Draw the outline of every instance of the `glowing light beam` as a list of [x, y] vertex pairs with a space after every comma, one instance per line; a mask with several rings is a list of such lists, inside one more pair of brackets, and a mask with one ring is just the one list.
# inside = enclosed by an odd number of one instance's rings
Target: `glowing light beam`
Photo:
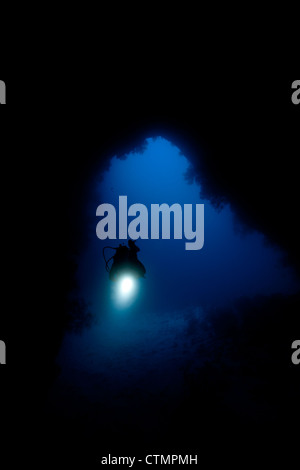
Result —
[[137, 283], [136, 279], [132, 276], [128, 275], [125, 275], [117, 281], [116, 290], [118, 301], [119, 303], [123, 305], [127, 304], [132, 301], [135, 296], [137, 289]]

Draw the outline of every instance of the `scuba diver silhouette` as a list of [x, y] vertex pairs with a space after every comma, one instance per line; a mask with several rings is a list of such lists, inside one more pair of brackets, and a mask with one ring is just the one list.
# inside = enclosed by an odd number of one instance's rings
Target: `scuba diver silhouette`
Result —
[[136, 246], [135, 241], [134, 241], [130, 239], [128, 242], [129, 250], [128, 256], [129, 262], [133, 265], [135, 265], [136, 269], [139, 273], [139, 277], [144, 277], [146, 272], [144, 265], [138, 260], [137, 253], [141, 250]]
[[[109, 273], [109, 279], [114, 281], [122, 274], [130, 274], [137, 278], [144, 277], [146, 272], [144, 265], [138, 260], [137, 254], [140, 250], [136, 245], [134, 240], [128, 240], [128, 247], [120, 244], [118, 248], [110, 247], [103, 247], [103, 255], [106, 265], [106, 269]], [[115, 249], [115, 253], [110, 259], [106, 260], [104, 252], [106, 248]], [[111, 267], [109, 267], [109, 262], [113, 259], [113, 263]]]

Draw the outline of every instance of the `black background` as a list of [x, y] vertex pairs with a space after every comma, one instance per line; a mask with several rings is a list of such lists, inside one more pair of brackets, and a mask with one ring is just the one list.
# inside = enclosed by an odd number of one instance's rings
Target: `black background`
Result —
[[[69, 260], [82, 244], [80, 202], [88, 178], [96, 162], [99, 167], [107, 164], [106, 156], [132, 149], [147, 137], [158, 134], [168, 137], [192, 158], [197, 171], [201, 173], [204, 193], [209, 197], [228, 200], [246, 224], [260, 230], [287, 251], [287, 261], [300, 273], [298, 172], [300, 107], [291, 103], [291, 83], [298, 78], [252, 67], [252, 73], [240, 69], [237, 65], [208, 74], [205, 65], [175, 67], [162, 61], [136, 62], [92, 70], [78, 66], [72, 71], [57, 67], [55, 74], [48, 70], [0, 76], [7, 84], [7, 106], [1, 108], [1, 162], [2, 301], [0, 338], [7, 343], [7, 365], [0, 370], [2, 449], [11, 461], [29, 462], [42, 468], [51, 460], [60, 464], [80, 461], [90, 468], [90, 450], [98, 443], [82, 443], [82, 449], [73, 435], [60, 437], [59, 423], [44, 423], [39, 414], [47, 392], [58, 372], [54, 361], [66, 327], [67, 315], [66, 294], [72, 285], [75, 265]], [[186, 431], [186, 442], [178, 443], [170, 425], [170, 434], [157, 446], [165, 453], [170, 449], [197, 449], [213, 462], [241, 465], [246, 461], [272, 463], [281, 458], [292, 459], [299, 433], [299, 380], [300, 366], [293, 366], [290, 361], [292, 340], [299, 339], [299, 300], [297, 296], [280, 305], [272, 303], [262, 308], [264, 321], [261, 331], [257, 329], [252, 340], [263, 342], [269, 358], [266, 374], [271, 385], [266, 388], [266, 400], [281, 411], [275, 425], [263, 419], [245, 423], [240, 419], [228, 416], [228, 429], [215, 421], [215, 416], [205, 417], [205, 430], [194, 416], [193, 400], [184, 408], [190, 418], [181, 418], [182, 426], [191, 425]], [[113, 438], [115, 448], [128, 447], [130, 438], [134, 437], [135, 443], [131, 448], [145, 449], [136, 436], [103, 436], [102, 447], [109, 450]], [[201, 162], [197, 160], [198, 151], [205, 149]], [[209, 436], [200, 450], [196, 443]]]

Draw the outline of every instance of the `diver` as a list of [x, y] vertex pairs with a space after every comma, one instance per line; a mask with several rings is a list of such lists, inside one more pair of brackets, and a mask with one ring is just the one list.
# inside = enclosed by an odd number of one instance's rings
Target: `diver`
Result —
[[[115, 281], [122, 274], [130, 274], [137, 278], [144, 277], [146, 272], [144, 265], [138, 260], [137, 254], [140, 250], [136, 245], [134, 240], [128, 240], [128, 247], [123, 244], [121, 244], [116, 248], [108, 246], [103, 248], [103, 255], [106, 265], [106, 269], [109, 274], [109, 280]], [[111, 249], [115, 250], [115, 254], [108, 259], [106, 259], [105, 254], [105, 249]], [[112, 259], [113, 261], [111, 268], [109, 267], [109, 263]]]
[[129, 239], [128, 241], [129, 253], [129, 259], [133, 261], [137, 261], [137, 254], [140, 250], [136, 245], [134, 240]]
[[128, 255], [129, 249], [124, 245], [119, 244], [119, 246], [120, 247], [116, 248], [116, 252], [114, 256], [113, 255], [114, 262], [121, 263], [126, 262], [128, 259]]
[[129, 261], [132, 267], [136, 270], [139, 275], [139, 277], [144, 277], [146, 272], [146, 270], [144, 266], [138, 259], [137, 254], [140, 250], [136, 245], [134, 240], [129, 239], [128, 242], [129, 249], [128, 256]]
[[113, 259], [113, 263], [109, 272], [109, 276], [110, 280], [115, 280], [116, 277], [121, 270], [128, 264], [129, 258], [129, 250], [127, 246], [119, 244], [119, 248], [115, 248], [116, 252], [112, 258]]

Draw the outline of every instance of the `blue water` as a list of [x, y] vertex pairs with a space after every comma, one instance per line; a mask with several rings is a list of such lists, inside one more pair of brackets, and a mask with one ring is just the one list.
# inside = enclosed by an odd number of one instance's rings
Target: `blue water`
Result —
[[[257, 295], [290, 294], [298, 290], [299, 284], [291, 269], [282, 263], [284, 255], [279, 248], [271, 245], [262, 234], [240, 225], [228, 203], [219, 210], [201, 196], [201, 186], [195, 182], [188, 183], [186, 176], [190, 163], [180, 150], [162, 137], [147, 139], [144, 151], [133, 152], [121, 158], [111, 157], [109, 169], [100, 175], [95, 174], [84, 202], [87, 217], [85, 246], [78, 258], [78, 295], [88, 303], [94, 320], [92, 326], [79, 334], [69, 333], [65, 336], [58, 360], [62, 371], [50, 394], [50, 405], [66, 414], [86, 413], [90, 420], [102, 420], [109, 426], [125, 427], [132, 409], [131, 418], [138, 424], [143, 419], [155, 427], [162, 418], [161, 409], [171, 409], [184, 387], [184, 371], [194, 366], [194, 353], [199, 344], [209, 342], [209, 310], [230, 307], [237, 298], [245, 296], [250, 298]], [[149, 207], [155, 203], [204, 204], [205, 236], [204, 247], [198, 251], [185, 251], [185, 240], [138, 240], [137, 244], [141, 250], [139, 255], [147, 270], [146, 279], [141, 280], [132, 303], [125, 306], [119, 304], [104, 267], [102, 248], [106, 245], [117, 245], [118, 241], [100, 240], [96, 237], [96, 208], [103, 202], [112, 204], [117, 208], [119, 195], [128, 195], [128, 205], [139, 202]], [[156, 414], [146, 405], [154, 399], [158, 402]]]

